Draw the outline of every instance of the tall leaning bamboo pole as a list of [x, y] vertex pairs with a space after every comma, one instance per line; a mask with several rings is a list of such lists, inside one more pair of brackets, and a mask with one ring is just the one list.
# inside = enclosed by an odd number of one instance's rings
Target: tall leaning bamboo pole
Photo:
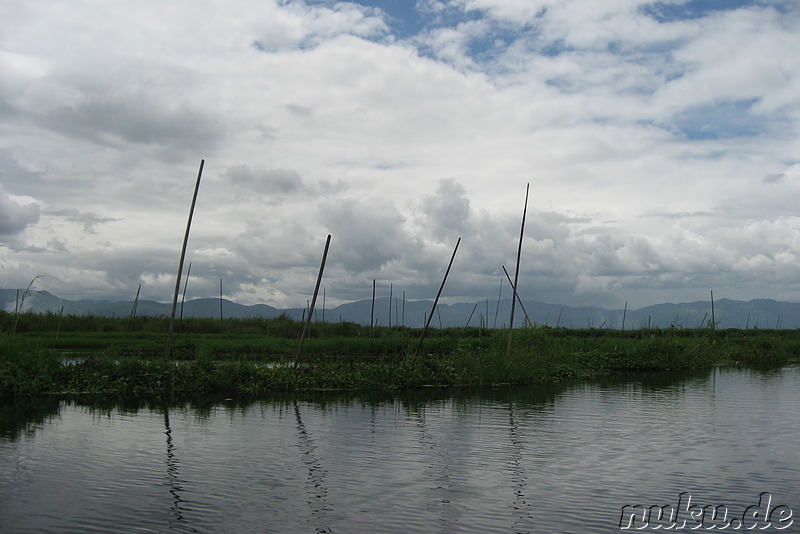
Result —
[[415, 356], [419, 355], [429, 328], [430, 323], [433, 317], [433, 314], [436, 309], [439, 299], [450, 271], [459, 245], [462, 237], [459, 237], [455, 247], [451, 258], [439, 289], [435, 298], [431, 312], [426, 318], [425, 325], [415, 352]]
[[204, 159], [201, 160], [188, 218], [178, 268], [171, 312], [168, 329], [168, 335], [165, 353], [166, 358], [170, 358], [172, 349], [175, 317], [182, 273], [191, 225], [204, 164]]
[[311, 302], [309, 306], [309, 311], [301, 336], [296, 357], [294, 364], [294, 368], [297, 369], [300, 360], [304, 345], [304, 342], [310, 328], [310, 325], [314, 310], [316, 301], [320, 286], [332, 235], [328, 234], [325, 245], [316, 283]]
[[529, 190], [529, 182], [526, 187], [526, 194], [522, 219], [518, 250], [516, 264], [515, 275], [512, 289], [513, 291], [511, 312], [506, 355], [508, 357], [511, 351], [514, 324], [515, 306], [517, 296], [517, 292], [521, 253], [527, 209]]
[[190, 261], [187, 270], [187, 274], [184, 283], [181, 300], [180, 313], [179, 318], [179, 322], [182, 322], [185, 300], [192, 264]]

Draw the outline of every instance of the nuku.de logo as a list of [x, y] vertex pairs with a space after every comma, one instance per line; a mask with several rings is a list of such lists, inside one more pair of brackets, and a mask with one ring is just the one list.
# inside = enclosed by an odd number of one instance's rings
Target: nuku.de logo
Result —
[[692, 504], [692, 497], [690, 493], [684, 492], [679, 495], [677, 507], [670, 504], [663, 506], [658, 505], [646, 506], [640, 504], [623, 506], [618, 527], [622, 530], [684, 530], [712, 529], [717, 530], [764, 530], [768, 529], [781, 530], [789, 528], [793, 523], [793, 510], [787, 505], [782, 504], [773, 506], [771, 493], [765, 492], [760, 493], [758, 503], [748, 507], [739, 515], [730, 512], [726, 505], [706, 505]]

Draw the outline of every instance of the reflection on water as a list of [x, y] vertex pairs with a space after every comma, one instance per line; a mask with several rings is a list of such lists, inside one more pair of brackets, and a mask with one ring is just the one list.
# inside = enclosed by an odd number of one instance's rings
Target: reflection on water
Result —
[[325, 486], [325, 477], [326, 473], [315, 453], [316, 448], [313, 441], [305, 427], [302, 421], [301, 412], [296, 400], [293, 404], [297, 425], [298, 446], [302, 455], [302, 463], [306, 466], [308, 473], [305, 485], [307, 496], [307, 502], [313, 519], [312, 523], [316, 525], [316, 532], [321, 533], [332, 532], [329, 528], [320, 525], [326, 525], [326, 514], [330, 509], [327, 504], [327, 490]]
[[800, 514], [800, 438], [800, 367], [757, 370], [726, 369], [700, 373], [661, 374], [529, 387], [415, 391], [400, 395], [381, 393], [358, 394], [278, 395], [252, 402], [220, 398], [115, 400], [106, 398], [26, 399], [0, 404], [0, 532], [494, 532], [608, 532], [617, 530], [622, 506], [675, 503], [681, 492], [690, 492], [696, 502], [744, 510], [765, 490]]

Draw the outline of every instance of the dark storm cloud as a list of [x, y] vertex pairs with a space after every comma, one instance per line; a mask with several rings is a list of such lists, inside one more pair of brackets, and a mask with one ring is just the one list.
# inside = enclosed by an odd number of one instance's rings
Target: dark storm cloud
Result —
[[349, 198], [330, 203], [321, 208], [322, 221], [336, 240], [335, 258], [348, 270], [357, 273], [368, 271], [377, 271], [386, 264], [412, 254], [415, 248], [410, 237], [403, 229], [405, 218], [392, 206], [378, 206]]
[[287, 169], [254, 169], [246, 164], [228, 168], [224, 176], [236, 185], [255, 193], [289, 195], [298, 191], [304, 186], [300, 174], [295, 171]]
[[75, 222], [84, 225], [84, 231], [92, 233], [95, 233], [94, 227], [99, 224], [103, 224], [120, 220], [119, 218], [105, 217], [89, 212], [81, 212], [76, 209], [62, 209], [60, 210], [49, 210], [44, 214], [64, 218], [70, 222]]
[[71, 137], [79, 137], [96, 142], [113, 145], [123, 142], [160, 146], [166, 149], [207, 149], [217, 145], [222, 136], [221, 125], [208, 114], [185, 106], [166, 106], [148, 97], [131, 99], [113, 98], [92, 98], [74, 106], [64, 106], [33, 116], [34, 121], [41, 126]]
[[781, 182], [786, 180], [787, 177], [785, 173], [777, 173], [773, 174], [770, 174], [763, 177], [762, 182], [766, 184], [772, 184]]
[[40, 206], [35, 203], [22, 204], [12, 199], [1, 183], [0, 186], [0, 236], [13, 236], [18, 234], [25, 230], [28, 226], [39, 222], [40, 214]]

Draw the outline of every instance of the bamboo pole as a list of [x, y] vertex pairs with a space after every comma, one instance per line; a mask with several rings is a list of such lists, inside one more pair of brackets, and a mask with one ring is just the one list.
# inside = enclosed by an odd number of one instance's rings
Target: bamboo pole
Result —
[[220, 324], [221, 332], [224, 332], [223, 313], [223, 280], [224, 279], [220, 278], [220, 285], [219, 283], [220, 291], [220, 296], [219, 300], [220, 308]]
[[186, 277], [184, 282], [184, 286], [182, 294], [180, 312], [180, 316], [179, 322], [182, 322], [185, 299], [188, 283], [192, 265], [190, 261], [187, 271]]
[[171, 356], [173, 341], [174, 323], [177, 305], [177, 301], [180, 288], [180, 283], [191, 224], [204, 165], [204, 160], [201, 159], [200, 165], [197, 177], [190, 209], [185, 233], [179, 263], [178, 270], [173, 298], [172, 308], [168, 328], [168, 335], [165, 353], [165, 357], [168, 358]]
[[515, 306], [517, 295], [517, 291], [521, 254], [523, 239], [529, 192], [529, 182], [526, 187], [526, 194], [522, 219], [519, 242], [517, 256], [515, 274], [512, 290], [513, 290], [512, 303], [509, 329], [506, 355], [509, 356], [511, 351], [514, 322]]
[[[532, 322], [529, 317], [522, 301], [518, 293], [515, 290], [514, 293], [522, 309], [525, 316], [526, 321], [532, 326]], [[507, 278], [513, 289], [515, 286], [511, 280], [506, 268], [503, 265], [502, 268]]]
[[294, 368], [297, 369], [301, 357], [305, 339], [309, 329], [321, 282], [328, 252], [331, 239], [331, 235], [328, 234], [326, 241], [320, 266], [316, 283], [311, 302], [308, 315], [301, 336], [296, 357], [294, 364]]
[[439, 299], [444, 287], [446, 280], [448, 276], [461, 240], [461, 237], [459, 237], [447, 268], [433, 304], [431, 312], [426, 318], [425, 325], [415, 352], [415, 356], [418, 356], [421, 350], [431, 321]]

